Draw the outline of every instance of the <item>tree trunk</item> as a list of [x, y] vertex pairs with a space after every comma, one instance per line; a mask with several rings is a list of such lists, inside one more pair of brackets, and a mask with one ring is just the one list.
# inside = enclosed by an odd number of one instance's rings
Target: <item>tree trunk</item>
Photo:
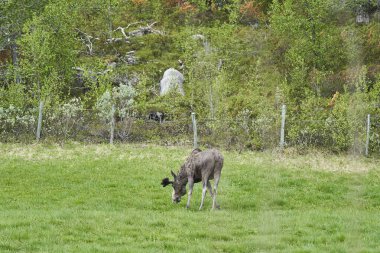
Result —
[[16, 71], [16, 83], [20, 83], [21, 81], [20, 74], [19, 76], [18, 69], [18, 65], [19, 67], [18, 61], [19, 57], [18, 56], [18, 49], [17, 44], [13, 43], [12, 44], [10, 48], [11, 49], [12, 63]]

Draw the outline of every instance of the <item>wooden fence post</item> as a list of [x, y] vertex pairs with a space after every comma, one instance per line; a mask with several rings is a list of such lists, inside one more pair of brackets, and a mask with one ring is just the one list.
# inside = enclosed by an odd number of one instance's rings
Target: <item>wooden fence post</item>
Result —
[[195, 148], [193, 149], [198, 148], [198, 143], [197, 130], [197, 126], [196, 121], [195, 112], [192, 112], [191, 116], [192, 116], [193, 132], [193, 146]]
[[371, 124], [370, 115], [369, 113], [367, 116], [367, 130], [366, 139], [365, 154], [367, 157], [369, 154], [369, 149], [370, 133], [370, 128]]
[[286, 105], [282, 105], [282, 111], [281, 122], [280, 139], [280, 148], [283, 149], [285, 145], [285, 125], [286, 109]]
[[36, 134], [36, 140], [39, 141], [41, 136], [42, 122], [43, 106], [43, 102], [41, 101], [40, 100], [39, 109], [38, 122]]

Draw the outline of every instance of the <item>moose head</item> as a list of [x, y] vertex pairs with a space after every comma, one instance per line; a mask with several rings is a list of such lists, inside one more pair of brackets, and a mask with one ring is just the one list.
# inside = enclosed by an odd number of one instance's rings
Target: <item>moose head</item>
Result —
[[180, 176], [176, 175], [172, 170], [171, 173], [174, 179], [174, 181], [170, 181], [169, 178], [164, 178], [161, 183], [162, 186], [165, 187], [170, 184], [171, 184], [173, 188], [172, 199], [173, 203], [178, 203], [181, 201], [181, 197], [185, 195], [186, 193], [186, 181], [180, 180]]

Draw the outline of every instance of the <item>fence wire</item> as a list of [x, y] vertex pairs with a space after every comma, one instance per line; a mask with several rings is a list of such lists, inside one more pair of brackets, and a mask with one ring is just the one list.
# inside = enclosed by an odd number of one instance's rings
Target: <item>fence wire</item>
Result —
[[[241, 150], [245, 149], [256, 150], [272, 149], [280, 146], [281, 111], [276, 114], [251, 118], [197, 118], [197, 133], [199, 144], [206, 147], [220, 147]], [[365, 149], [367, 128], [366, 117], [347, 127], [347, 121], [330, 117], [323, 119], [302, 119], [287, 114], [285, 128], [285, 147], [318, 148], [323, 148], [333, 151], [352, 151], [358, 154], [363, 154]], [[172, 119], [153, 119], [148, 116], [115, 118], [114, 135], [115, 142], [126, 143], [154, 143], [164, 145], [193, 145], [193, 129], [191, 115], [186, 115]], [[107, 143], [110, 139], [110, 123], [103, 119], [93, 110], [79, 110], [69, 113], [46, 110], [43, 115], [41, 135], [41, 139], [61, 142], [68, 141], [75, 141], [91, 143]], [[38, 115], [38, 109], [22, 110], [16, 108], [0, 109], [0, 142], [33, 142], [36, 138]], [[380, 115], [372, 115], [371, 120], [369, 142], [369, 149], [371, 154], [380, 154]]]

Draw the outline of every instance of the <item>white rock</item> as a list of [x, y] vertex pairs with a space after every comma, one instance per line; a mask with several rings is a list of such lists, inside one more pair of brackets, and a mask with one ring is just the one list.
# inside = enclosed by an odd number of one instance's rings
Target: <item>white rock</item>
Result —
[[170, 68], [165, 71], [162, 79], [160, 82], [160, 96], [167, 94], [170, 90], [174, 89], [178, 91], [181, 95], [185, 95], [183, 87], [184, 77], [182, 73], [177, 70], [173, 68]]

